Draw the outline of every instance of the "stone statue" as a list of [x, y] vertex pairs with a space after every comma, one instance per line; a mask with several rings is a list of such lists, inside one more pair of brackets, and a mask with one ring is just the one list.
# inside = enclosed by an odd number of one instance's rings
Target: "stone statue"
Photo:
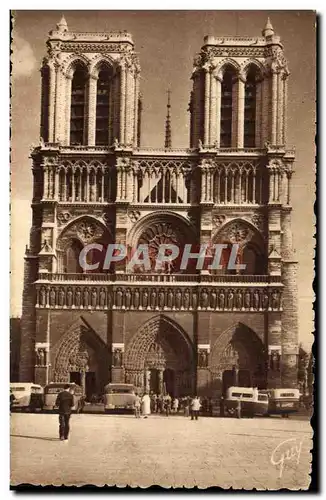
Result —
[[219, 295], [219, 309], [223, 310], [225, 307], [225, 295], [223, 291], [222, 289]]
[[273, 291], [271, 297], [271, 303], [272, 309], [278, 309], [279, 307], [279, 296], [277, 291]]
[[55, 289], [53, 288], [51, 288], [50, 295], [50, 306], [54, 307], [56, 304], [56, 296]]
[[135, 309], [138, 309], [140, 304], [140, 300], [138, 299], [140, 299], [139, 290], [137, 289], [135, 289], [133, 296], [133, 304]]
[[75, 305], [76, 307], [80, 307], [81, 303], [81, 292], [79, 288], [77, 288], [75, 294]]
[[244, 305], [246, 309], [250, 309], [251, 303], [251, 296], [249, 291], [248, 290], [245, 294], [244, 299]]
[[84, 307], [88, 307], [89, 303], [89, 292], [87, 288], [85, 288], [83, 294], [83, 300], [84, 298], [83, 303]]
[[232, 310], [233, 308], [233, 303], [234, 295], [231, 289], [228, 294], [228, 309]]
[[131, 305], [131, 292], [129, 288], [128, 288], [125, 293], [125, 305], [126, 309], [130, 309]]
[[253, 304], [254, 309], [258, 310], [259, 308], [260, 302], [260, 298], [259, 293], [256, 289], [253, 296], [253, 302], [254, 306]]
[[203, 289], [201, 293], [201, 307], [205, 309], [208, 307], [208, 294], [206, 289]]
[[142, 300], [142, 306], [143, 308], [147, 308], [148, 306], [148, 293], [146, 288], [144, 291], [143, 289]]
[[41, 366], [44, 366], [45, 364], [45, 351], [43, 348], [38, 350], [38, 357], [39, 363], [37, 363]]
[[165, 304], [165, 295], [164, 290], [161, 289], [158, 296], [158, 300], [159, 308], [162, 309], [164, 308]]
[[95, 288], [92, 291], [91, 300], [91, 304], [94, 309], [97, 305], [97, 292]]
[[180, 309], [182, 304], [182, 294], [180, 289], [177, 289], [175, 299], [175, 305], [176, 309]]
[[116, 367], [121, 367], [122, 365], [122, 350], [120, 349], [115, 349], [113, 355], [113, 365]]
[[268, 292], [265, 291], [263, 297], [263, 307], [264, 309], [268, 309], [269, 303], [269, 297]]
[[210, 297], [210, 307], [215, 310], [216, 306], [217, 296], [215, 291], [214, 288], [211, 292]]
[[236, 301], [237, 309], [241, 310], [242, 306], [242, 294], [241, 290], [238, 290], [237, 294], [236, 295]]
[[71, 289], [70, 287], [67, 292], [67, 306], [70, 307], [72, 306], [73, 294], [72, 290]]
[[40, 291], [40, 304], [41, 306], [45, 306], [46, 304], [46, 291], [44, 287], [42, 287]]
[[104, 288], [101, 288], [100, 290], [99, 299], [99, 303], [101, 308], [104, 308], [105, 306], [105, 302], [106, 296]]
[[116, 291], [116, 306], [119, 308], [123, 307], [122, 306], [123, 298], [123, 294], [120, 288]]
[[183, 300], [184, 305], [184, 309], [188, 310], [190, 306], [190, 296], [189, 289], [186, 289], [184, 293], [184, 302]]
[[195, 290], [192, 294], [192, 309], [196, 310], [197, 308], [197, 293]]
[[151, 308], [154, 309], [155, 309], [156, 305], [156, 291], [157, 290], [153, 289], [152, 288], [150, 301], [151, 303]]
[[59, 301], [59, 306], [61, 306], [61, 308], [64, 304], [65, 293], [63, 289], [61, 287], [58, 294], [59, 298], [58, 303]]
[[206, 350], [202, 349], [201, 349], [198, 354], [198, 363], [199, 367], [204, 368], [206, 368], [208, 365], [208, 358], [207, 354], [208, 354]]
[[167, 305], [169, 309], [172, 309], [173, 307], [173, 293], [172, 289], [170, 289], [168, 290], [167, 301]]

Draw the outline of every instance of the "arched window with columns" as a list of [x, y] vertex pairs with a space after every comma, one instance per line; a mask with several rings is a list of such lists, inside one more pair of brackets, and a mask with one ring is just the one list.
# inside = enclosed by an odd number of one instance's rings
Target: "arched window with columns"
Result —
[[245, 84], [245, 98], [244, 121], [244, 147], [256, 147], [256, 125], [257, 127], [256, 118], [257, 94], [257, 84], [258, 72], [256, 67], [252, 65], [247, 72], [247, 76]]
[[86, 92], [88, 76], [86, 68], [82, 65], [78, 64], [75, 69], [73, 76], [71, 88], [71, 104], [70, 127], [70, 145], [84, 145], [86, 142]]
[[232, 110], [234, 106], [234, 81], [236, 77], [236, 73], [235, 69], [231, 66], [227, 66], [224, 71], [221, 87], [221, 91], [220, 128], [220, 147], [223, 148], [231, 147], [232, 145], [233, 114]]
[[107, 145], [109, 141], [109, 124], [110, 106], [109, 102], [110, 96], [110, 79], [111, 77], [109, 69], [101, 69], [98, 75], [97, 85], [96, 108], [96, 145]]

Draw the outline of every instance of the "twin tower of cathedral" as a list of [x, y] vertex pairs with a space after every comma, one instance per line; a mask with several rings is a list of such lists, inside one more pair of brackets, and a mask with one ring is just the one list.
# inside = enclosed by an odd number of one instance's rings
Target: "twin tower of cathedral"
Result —
[[[126, 32], [80, 33], [69, 30], [63, 17], [47, 41], [48, 53], [42, 64], [41, 142], [32, 152], [34, 184], [32, 207], [33, 214], [30, 241], [25, 258], [20, 376], [22, 380], [44, 383], [52, 380], [73, 381], [81, 384], [86, 394], [100, 393], [107, 381], [130, 382], [143, 389], [182, 395], [195, 391], [213, 395], [236, 383], [264, 387], [296, 385], [297, 343], [297, 319], [296, 261], [293, 254], [291, 226], [291, 188], [294, 152], [286, 147], [288, 68], [282, 45], [269, 20], [260, 37], [206, 36], [200, 52], [194, 60], [190, 101], [190, 143], [187, 149], [172, 149], [169, 95], [164, 149], [141, 147], [142, 104], [140, 90], [140, 66], [131, 35]], [[80, 266], [79, 254], [90, 243], [109, 244], [113, 241], [132, 247], [147, 242], [153, 256], [161, 243], [173, 243], [182, 247], [187, 243], [237, 243], [246, 269], [235, 273], [226, 269], [209, 272], [177, 269], [127, 272], [125, 262], [118, 262], [108, 271], [100, 263], [98, 271], [86, 273]]]

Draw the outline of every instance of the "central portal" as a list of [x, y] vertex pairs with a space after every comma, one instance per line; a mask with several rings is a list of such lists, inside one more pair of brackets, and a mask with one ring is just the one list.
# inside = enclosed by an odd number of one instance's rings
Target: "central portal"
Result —
[[194, 350], [186, 334], [171, 320], [162, 315], [147, 322], [132, 339], [127, 347], [125, 357], [125, 382], [133, 384], [141, 390], [158, 394], [168, 394], [178, 397], [191, 394], [195, 383]]

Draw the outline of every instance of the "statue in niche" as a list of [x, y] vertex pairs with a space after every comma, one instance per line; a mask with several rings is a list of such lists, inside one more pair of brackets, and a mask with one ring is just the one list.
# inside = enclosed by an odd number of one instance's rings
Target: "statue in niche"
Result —
[[267, 291], [265, 291], [263, 297], [263, 307], [264, 309], [268, 309], [269, 305], [269, 296]]
[[45, 306], [46, 304], [46, 291], [44, 287], [42, 287], [40, 291], [40, 304], [41, 306]]
[[246, 309], [250, 309], [251, 303], [251, 295], [249, 291], [248, 290], [245, 294], [244, 299], [244, 304]]
[[89, 303], [89, 292], [87, 288], [85, 288], [83, 294], [83, 301], [84, 307], [88, 307]]
[[197, 308], [197, 300], [198, 300], [197, 296], [197, 292], [195, 290], [192, 294], [192, 309], [196, 310]]
[[198, 366], [201, 368], [206, 368], [208, 365], [208, 354], [207, 350], [203, 349], [200, 349], [198, 355]]
[[122, 349], [115, 349], [113, 353], [113, 366], [116, 367], [121, 367], [122, 365]]
[[56, 304], [56, 293], [54, 288], [51, 288], [50, 295], [50, 306], [54, 307]]
[[131, 305], [131, 292], [129, 288], [128, 288], [125, 293], [125, 305], [126, 309], [130, 309]]
[[222, 289], [219, 295], [219, 309], [223, 310], [225, 307], [225, 295], [223, 291]]
[[260, 296], [258, 290], [255, 290], [255, 291], [253, 295], [253, 305], [254, 309], [259, 310], [260, 302]]
[[95, 308], [97, 304], [97, 292], [95, 288], [92, 291], [91, 300], [91, 304], [93, 308]]
[[142, 298], [142, 306], [143, 308], [147, 308], [148, 306], [148, 293], [146, 288], [144, 291], [143, 289]]
[[278, 309], [279, 307], [279, 295], [277, 291], [273, 291], [271, 295], [271, 305], [272, 309]]
[[169, 309], [172, 309], [173, 307], [173, 293], [172, 289], [170, 289], [168, 290], [167, 301], [167, 305]]
[[102, 288], [100, 290], [99, 298], [100, 297], [99, 301], [101, 309], [102, 308], [106, 307], [105, 306], [105, 301], [106, 297], [105, 290], [106, 289]]
[[201, 306], [204, 310], [205, 309], [208, 307], [208, 294], [206, 289], [203, 289], [201, 293]]
[[184, 293], [184, 309], [188, 310], [190, 306], [190, 296], [189, 289], [186, 289]]
[[58, 294], [58, 298], [59, 306], [63, 307], [62, 306], [64, 305], [65, 293], [63, 289], [61, 287]]
[[153, 309], [155, 309], [156, 305], [156, 291], [157, 290], [153, 289], [152, 288], [150, 302], [152, 310]]
[[228, 294], [228, 309], [232, 310], [233, 308], [233, 303], [234, 295], [232, 290], [230, 290]]
[[162, 309], [164, 308], [165, 304], [165, 295], [164, 290], [161, 289], [158, 296], [158, 300], [159, 308]]
[[242, 294], [241, 290], [238, 290], [236, 296], [236, 303], [237, 309], [241, 310], [242, 306]]
[[175, 302], [176, 309], [180, 309], [182, 304], [182, 294], [180, 289], [177, 289], [176, 293]]
[[122, 307], [123, 299], [123, 294], [121, 289], [119, 288], [116, 292], [116, 305], [119, 309], [120, 308]]
[[138, 309], [140, 304], [140, 297], [139, 290], [137, 289], [135, 289], [133, 298], [133, 304], [135, 309]]
[[210, 300], [210, 306], [214, 311], [216, 307], [217, 298], [217, 295], [214, 289], [211, 291]]
[[76, 307], [80, 307], [81, 303], [81, 292], [79, 288], [77, 288], [75, 294], [75, 305]]
[[72, 301], [73, 293], [70, 287], [67, 292], [67, 306], [70, 307], [72, 306]]

